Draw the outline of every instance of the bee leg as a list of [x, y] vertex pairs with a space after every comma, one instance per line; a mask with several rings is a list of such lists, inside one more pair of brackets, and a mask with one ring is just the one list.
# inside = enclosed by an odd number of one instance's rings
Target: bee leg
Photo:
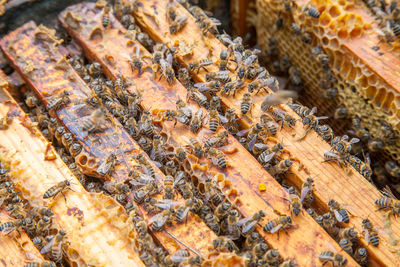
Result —
[[64, 198], [66, 204], [67, 202], [66, 197], [64, 193], [62, 191], [61, 193]]

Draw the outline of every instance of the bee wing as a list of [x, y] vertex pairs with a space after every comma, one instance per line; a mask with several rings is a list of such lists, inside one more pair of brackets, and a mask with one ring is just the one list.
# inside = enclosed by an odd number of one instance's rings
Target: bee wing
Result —
[[3, 229], [2, 231], [2, 235], [6, 235], [10, 233], [14, 230], [15, 230], [15, 226], [11, 227], [8, 227]]
[[129, 54], [125, 53], [120, 53], [120, 55], [129, 61], [131, 61], [131, 56]]
[[156, 154], [154, 146], [153, 146], [150, 154], [150, 158], [153, 160], [155, 160], [156, 156]]
[[330, 151], [326, 151], [325, 154], [328, 156], [335, 158], [340, 158], [339, 155], [338, 155], [335, 153]]
[[328, 241], [325, 242], [325, 243], [329, 250], [331, 250], [335, 253], [337, 253], [338, 252], [334, 246], [333, 245], [333, 244]]
[[218, 116], [220, 120], [220, 122], [224, 123], [228, 123], [228, 119], [224, 116], [219, 114]]
[[161, 168], [163, 166], [160, 162], [156, 161], [153, 160], [152, 162], [159, 168]]
[[268, 76], [269, 76], [267, 72], [267, 70], [263, 70], [262, 72], [258, 74], [255, 80], [258, 80], [266, 78]]
[[167, 56], [166, 60], [170, 67], [171, 65], [172, 67], [172, 62], [173, 58], [171, 53], [170, 52]]
[[221, 37], [222, 41], [227, 43], [231, 45], [233, 44], [233, 42], [230, 38], [226, 37], [222, 37], [222, 39]]
[[268, 148], [268, 145], [261, 143], [257, 143], [253, 146], [260, 150], [264, 150]]
[[220, 75], [227, 75], [231, 72], [228, 70], [224, 70], [226, 71], [219, 71], [217, 72], [219, 76]]
[[244, 65], [247, 66], [251, 65], [257, 58], [257, 57], [256, 55], [252, 55], [248, 57], [247, 57], [244, 62]]
[[254, 146], [256, 142], [257, 138], [258, 135], [256, 133], [253, 138], [252, 138], [248, 144], [249, 150], [253, 150]]
[[186, 218], [190, 209], [189, 207], [186, 207], [183, 213], [182, 214], [182, 218]]
[[300, 201], [303, 202], [303, 201], [307, 195], [310, 191], [308, 186], [304, 187], [303, 187], [301, 191], [301, 196]]
[[237, 64], [240, 65], [242, 61], [243, 56], [242, 55], [240, 52], [234, 51], [234, 57]]
[[370, 231], [366, 230], [364, 232], [364, 237], [367, 242], [368, 245], [370, 242], [370, 237], [369, 232]]
[[313, 107], [310, 112], [309, 115], [312, 115], [316, 113], [317, 111], [317, 107]]
[[99, 173], [101, 175], [105, 175], [108, 171], [110, 165], [108, 164], [106, 160], [105, 161], [101, 163], [99, 167], [97, 169], [97, 173]]
[[328, 119], [330, 117], [326, 116], [319, 116], [321, 117], [316, 117], [317, 121], [318, 120]]
[[171, 255], [173, 256], [170, 256], [171, 261], [176, 262], [174, 263], [179, 263], [183, 261], [184, 261], [190, 257], [179, 256], [175, 255]]
[[176, 178], [175, 179], [174, 184], [173, 182], [173, 186], [174, 188], [176, 184], [182, 179], [183, 179], [184, 175], [184, 172], [180, 172]]
[[357, 138], [352, 138], [349, 142], [350, 144], [354, 144], [359, 142], [361, 140]]
[[265, 157], [264, 162], [266, 163], [270, 161], [274, 157], [276, 153], [274, 152], [273, 152], [269, 154]]
[[244, 129], [246, 130], [242, 130], [236, 133], [236, 135], [242, 137], [243, 136], [251, 130], [249, 129]]
[[271, 229], [270, 233], [272, 234], [279, 231], [282, 227], [284, 225], [280, 224]]
[[381, 192], [388, 197], [395, 199], [397, 199], [394, 195], [390, 188], [386, 185]]
[[196, 111], [195, 116], [196, 118], [197, 116], [200, 120], [203, 116], [203, 109], [200, 108]]
[[50, 251], [51, 247], [54, 245], [55, 241], [55, 237], [45, 245], [40, 251], [41, 254], [44, 254]]
[[168, 202], [169, 201], [166, 201], [170, 199], [166, 199], [165, 200], [161, 200], [157, 201], [160, 203], [156, 203], [153, 205], [162, 209], [169, 209], [181, 204], [183, 203], [181, 202], [179, 202], [171, 200]]
[[140, 47], [138, 43], [135, 45], [135, 53], [137, 58], [139, 58], [140, 54]]
[[220, 26], [221, 24], [221, 22], [217, 19], [213, 17], [211, 17], [209, 18], [212, 23], [217, 26]]
[[166, 215], [165, 217], [163, 213], [159, 213], [153, 216], [149, 219], [149, 223], [154, 223], [156, 221], [162, 221], [160, 222], [166, 221]]
[[339, 222], [343, 222], [343, 218], [342, 215], [337, 211], [339, 210], [334, 210], [334, 212], [335, 216], [338, 221]]
[[134, 186], [144, 186], [147, 184], [145, 183], [138, 182], [134, 180], [130, 180], [129, 183]]
[[251, 220], [252, 216], [247, 216], [249, 217], [246, 217], [242, 219], [237, 222], [237, 226], [241, 226], [250, 221]]
[[255, 220], [249, 223], [243, 227], [242, 232], [246, 233], [247, 232], [258, 223], [257, 220]]

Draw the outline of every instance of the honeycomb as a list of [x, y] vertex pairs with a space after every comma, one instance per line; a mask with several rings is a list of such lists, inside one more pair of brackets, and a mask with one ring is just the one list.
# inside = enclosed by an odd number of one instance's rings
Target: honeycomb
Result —
[[[306, 15], [303, 11], [307, 3], [298, 1], [299, 5], [295, 1], [290, 13], [285, 11], [284, 2], [271, 0], [257, 0], [256, 5], [258, 15], [251, 19], [256, 26], [259, 44], [267, 53], [270, 49], [270, 38], [275, 37], [279, 45], [279, 57], [287, 56], [301, 71], [306, 90], [299, 100], [303, 104], [320, 107], [321, 114], [332, 116], [337, 106], [343, 106], [347, 108], [351, 119], [355, 117], [361, 118], [361, 126], [367, 128], [373, 138], [384, 140], [386, 155], [400, 163], [400, 143], [399, 139], [400, 129], [400, 93], [369, 66], [364, 63], [362, 59], [348, 50], [347, 43], [354, 42], [372, 34], [374, 25], [370, 18], [361, 12], [356, 12], [354, 3], [347, 1], [309, 1], [320, 13], [319, 19]], [[338, 90], [338, 97], [332, 100], [321, 97], [325, 93], [320, 81], [326, 76], [328, 71], [331, 71], [333, 78], [331, 87]], [[318, 45], [322, 46], [323, 51], [330, 57], [329, 69], [325, 68], [314, 54], [312, 49]], [[339, 133], [345, 134], [346, 122], [335, 120], [329, 120], [329, 124]], [[291, 27], [291, 23], [296, 23], [302, 30], [302, 34], [296, 35]], [[312, 34], [312, 43], [308, 44], [303, 41], [303, 33]], [[283, 19], [283, 26], [281, 30], [277, 30], [276, 23], [279, 17]], [[373, 53], [372, 47], [363, 47], [370, 50], [364, 53]]]

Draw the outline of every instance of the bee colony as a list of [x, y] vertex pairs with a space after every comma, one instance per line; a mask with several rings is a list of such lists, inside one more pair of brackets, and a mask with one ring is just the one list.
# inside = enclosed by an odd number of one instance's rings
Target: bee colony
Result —
[[[258, 41], [262, 50], [247, 46], [241, 37], [232, 37], [219, 30], [220, 22], [204, 10], [183, 0], [100, 0], [95, 3], [84, 2], [68, 7], [58, 15], [59, 25], [54, 29], [30, 21], [1, 38], [0, 47], [8, 66], [0, 71], [0, 200], [1, 206], [0, 229], [3, 248], [15, 254], [0, 252], [0, 260], [8, 266], [356, 266], [396, 266], [400, 256], [398, 216], [400, 212], [400, 203], [390, 188], [397, 189], [393, 183], [377, 184], [371, 162], [354, 151], [362, 142], [370, 150], [368, 144], [382, 139], [385, 145], [372, 156], [388, 172], [384, 159], [393, 163], [391, 174], [396, 174], [397, 158], [388, 152], [398, 148], [394, 91], [389, 104], [388, 96], [365, 107], [364, 94], [360, 79], [345, 77], [330, 60], [334, 53], [342, 53], [342, 62], [348, 58], [339, 48], [348, 45], [346, 40], [356, 40], [375, 26], [367, 13], [350, 13], [360, 5], [350, 1], [349, 8], [336, 6], [334, 2], [259, 1], [246, 6], [256, 8], [259, 15], [247, 18], [257, 25]], [[326, 117], [341, 104], [347, 109], [348, 117], [360, 113], [359, 125], [351, 128], [355, 134], [362, 128], [371, 133], [372, 142], [346, 133], [348, 125]], [[334, 26], [325, 35], [323, 26], [308, 34], [307, 28], [318, 27], [311, 23], [322, 19], [328, 6], [335, 6], [339, 17], [343, 14], [342, 31], [348, 31], [346, 39]], [[283, 53], [289, 53], [290, 64], [287, 68], [291, 86], [287, 91], [272, 73], [277, 63], [285, 65]], [[322, 90], [318, 75], [330, 76], [331, 89], [340, 82], [345, 89], [337, 91], [338, 97], [329, 101], [319, 94]], [[285, 31], [298, 30], [300, 39], [286, 40]], [[274, 27], [281, 27], [271, 53], [271, 37]], [[385, 77], [370, 70], [368, 81]], [[269, 53], [270, 61], [262, 62], [262, 53]], [[314, 59], [311, 55], [319, 43], [320, 51]], [[350, 72], [363, 64], [360, 59], [357, 66], [347, 66]], [[378, 122], [386, 122], [386, 128], [376, 126]], [[311, 42], [301, 43], [307, 34]], [[302, 52], [291, 50], [294, 44]], [[299, 72], [309, 72], [308, 79]]]

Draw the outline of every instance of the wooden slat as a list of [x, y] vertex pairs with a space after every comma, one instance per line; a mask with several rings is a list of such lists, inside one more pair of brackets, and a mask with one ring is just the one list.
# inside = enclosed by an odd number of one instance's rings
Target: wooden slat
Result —
[[[42, 256], [25, 232], [20, 231], [21, 236], [15, 232], [8, 235], [0, 235], [0, 261], [3, 266], [23, 266], [30, 262], [40, 262], [44, 261]], [[10, 216], [4, 211], [0, 211], [0, 218], [1, 224], [11, 220]]]
[[247, 14], [249, 7], [250, 3], [254, 4], [254, 0], [231, 0], [230, 2], [231, 24], [233, 30], [233, 34], [239, 36], [244, 36], [248, 33], [249, 29], [248, 25], [246, 21]]
[[[134, 81], [138, 87], [144, 89], [142, 105], [146, 109], [157, 107], [159, 109], [174, 109], [176, 100], [186, 98], [186, 90], [178, 81], [170, 87], [163, 78], [159, 81], [152, 78], [152, 74], [146, 71], [139, 76], [136, 72], [132, 72], [128, 62], [120, 53], [131, 53], [132, 47], [126, 46], [128, 39], [123, 35], [124, 28], [110, 17], [113, 27], [104, 31], [102, 38], [90, 39], [90, 33], [93, 28], [99, 26], [101, 22], [100, 10], [93, 9], [93, 4], [80, 4], [69, 8], [60, 15], [60, 20], [62, 24], [74, 38], [76, 38], [85, 51], [87, 57], [102, 64], [108, 76], [113, 79], [122, 75], [129, 81]], [[229, 148], [237, 152], [227, 155], [228, 161], [232, 166], [222, 172], [231, 185], [224, 188], [224, 193], [237, 192], [230, 197], [238, 206], [239, 211], [246, 217], [262, 209], [267, 211], [266, 221], [275, 217], [270, 206], [283, 213], [287, 213], [287, 203], [281, 199], [286, 196], [282, 188], [233, 137], [229, 135]], [[338, 248], [336, 244], [314, 220], [309, 215], [304, 214], [293, 220], [298, 228], [293, 231], [289, 230], [289, 235], [281, 235], [279, 241], [276, 235], [272, 236], [264, 233], [259, 229], [261, 234], [266, 237], [267, 241], [272, 247], [277, 248], [283, 257], [295, 256], [298, 263], [302, 266], [313, 266], [318, 265], [317, 254], [325, 250], [326, 240]], [[184, 137], [191, 138], [196, 136], [187, 127], [178, 124], [175, 128], [172, 123], [164, 123], [164, 127], [171, 133], [170, 140], [181, 146], [187, 144]], [[79, 30], [73, 29], [66, 24], [64, 20], [67, 11], [85, 19], [81, 23], [83, 27]], [[197, 136], [198, 140], [204, 140], [210, 133], [203, 127]], [[264, 182], [268, 187], [268, 192], [258, 192], [258, 182]], [[112, 56], [118, 64], [112, 66], [105, 59], [106, 55]], [[219, 172], [222, 171], [212, 166], [211, 171]], [[143, 55], [150, 55], [142, 46]], [[349, 256], [348, 258], [352, 265], [357, 265]], [[199, 107], [194, 103], [190, 103], [197, 109]], [[133, 86], [127, 90], [135, 90]], [[237, 194], [237, 201], [233, 199]]]
[[[81, 115], [77, 113], [78, 108], [82, 107], [81, 103], [84, 98], [91, 95], [90, 89], [83, 82], [79, 76], [67, 62], [66, 69], [62, 70], [55, 69], [55, 64], [61, 57], [56, 49], [52, 52], [47, 51], [44, 44], [35, 40], [33, 34], [36, 27], [33, 23], [29, 23], [3, 39], [1, 43], [2, 48], [14, 66], [42, 99], [46, 105], [60, 90], [65, 90], [71, 94], [71, 102], [57, 111], [57, 116], [65, 126], [77, 139], [83, 146], [87, 152], [88, 162], [97, 160], [93, 164], [95, 170], [98, 165], [98, 160], [104, 161], [110, 153], [115, 153], [119, 163], [110, 176], [113, 181], [120, 182], [128, 179], [129, 170], [138, 164], [132, 159], [140, 154], [145, 154], [141, 148], [131, 138], [118, 121], [106, 121], [103, 126], [107, 130], [93, 135], [94, 138], [89, 138], [82, 132], [80, 123]], [[177, 238], [204, 256], [208, 254], [208, 246], [216, 236], [197, 215], [193, 214], [188, 218], [187, 225], [177, 224], [167, 229]], [[173, 252], [182, 245], [172, 240], [166, 232], [153, 232], [158, 240], [169, 252]], [[31, 60], [41, 70], [29, 77], [23, 73], [23, 61]], [[162, 183], [165, 177], [157, 167], [153, 165], [159, 182]], [[14, 41], [13, 45], [17, 52], [18, 56], [12, 52], [8, 44]], [[87, 106], [87, 116], [95, 109]], [[144, 215], [147, 221], [150, 217], [142, 209]], [[97, 138], [101, 143], [92, 143]]]
[[[296, 158], [305, 166], [309, 173], [299, 170], [299, 164], [295, 162], [291, 170], [293, 175], [287, 175], [287, 179], [298, 187], [309, 177], [313, 177], [315, 181], [315, 197], [320, 208], [324, 210], [328, 209], [327, 203], [332, 198], [344, 205], [351, 205], [353, 216], [350, 222], [360, 234], [362, 232], [361, 221], [368, 216], [374, 225], [383, 228], [384, 222], [380, 213], [375, 212], [374, 201], [380, 197], [378, 190], [369, 183], [359, 174], [354, 169], [350, 176], [346, 175], [344, 170], [333, 163], [323, 163], [323, 153], [330, 149], [329, 145], [320, 138], [313, 130], [301, 141], [296, 141], [297, 137], [303, 134], [304, 130], [303, 126], [299, 121], [293, 129], [283, 128], [275, 137], [283, 142], [284, 147], [289, 151], [292, 158]], [[180, 59], [181, 63], [186, 67], [191, 61], [203, 59], [209, 54], [208, 47], [201, 40], [199, 26], [191, 15], [182, 7], [178, 7], [178, 13], [188, 16], [187, 25], [177, 34], [173, 35], [169, 34], [168, 25], [165, 16], [165, 5], [159, 3], [155, 0], [150, 0], [143, 3], [143, 5], [135, 15], [138, 23], [154, 40], [165, 42], [170, 48], [176, 40], [184, 38], [191, 44], [189, 40], [198, 41], [192, 59]], [[360, 242], [367, 248], [372, 259], [384, 264], [392, 265], [397, 261], [396, 256], [390, 252], [389, 236], [382, 236], [382, 243], [376, 248], [368, 245], [362, 237]], [[234, 97], [227, 97], [220, 95], [224, 107], [234, 108], [240, 115], [240, 107], [238, 101], [247, 90], [245, 89]], [[208, 41], [212, 51], [211, 59], [216, 61], [221, 49], [228, 49], [216, 38], [209, 36]], [[262, 114], [259, 106], [266, 94], [262, 93], [252, 97], [255, 104], [252, 117], [257, 118]], [[286, 105], [280, 107], [296, 119], [301, 119]], [[201, 71], [199, 75], [194, 74], [197, 81], [205, 81], [205, 72]], [[241, 119], [243, 128], [248, 128], [252, 125], [245, 119]], [[398, 235], [400, 231], [400, 224], [393, 224], [393, 231]], [[208, 71], [217, 71], [217, 66], [209, 66]], [[152, 14], [157, 17], [158, 25], [151, 19]], [[153, 6], [157, 6], [157, 15], [155, 11]]]
[[33, 205], [46, 205], [47, 201], [42, 199], [44, 192], [51, 186], [66, 179], [70, 180], [73, 185], [73, 191], [66, 192], [67, 202], [60, 198], [51, 207], [54, 214], [53, 220], [59, 227], [67, 232], [67, 237], [70, 244], [67, 254], [69, 260], [79, 266], [93, 264], [97, 266], [126, 265], [144, 266], [133, 248], [128, 236], [130, 229], [123, 221], [127, 217], [117, 203], [111, 198], [107, 196], [87, 193], [58, 155], [54, 160], [44, 161], [44, 154], [48, 143], [35, 126], [29, 126], [31, 122], [6, 91], [0, 90], [0, 115], [13, 114], [13, 120], [6, 130], [0, 131], [0, 152], [3, 157], [11, 162], [12, 170], [16, 173], [14, 182], [20, 185], [23, 197]]

